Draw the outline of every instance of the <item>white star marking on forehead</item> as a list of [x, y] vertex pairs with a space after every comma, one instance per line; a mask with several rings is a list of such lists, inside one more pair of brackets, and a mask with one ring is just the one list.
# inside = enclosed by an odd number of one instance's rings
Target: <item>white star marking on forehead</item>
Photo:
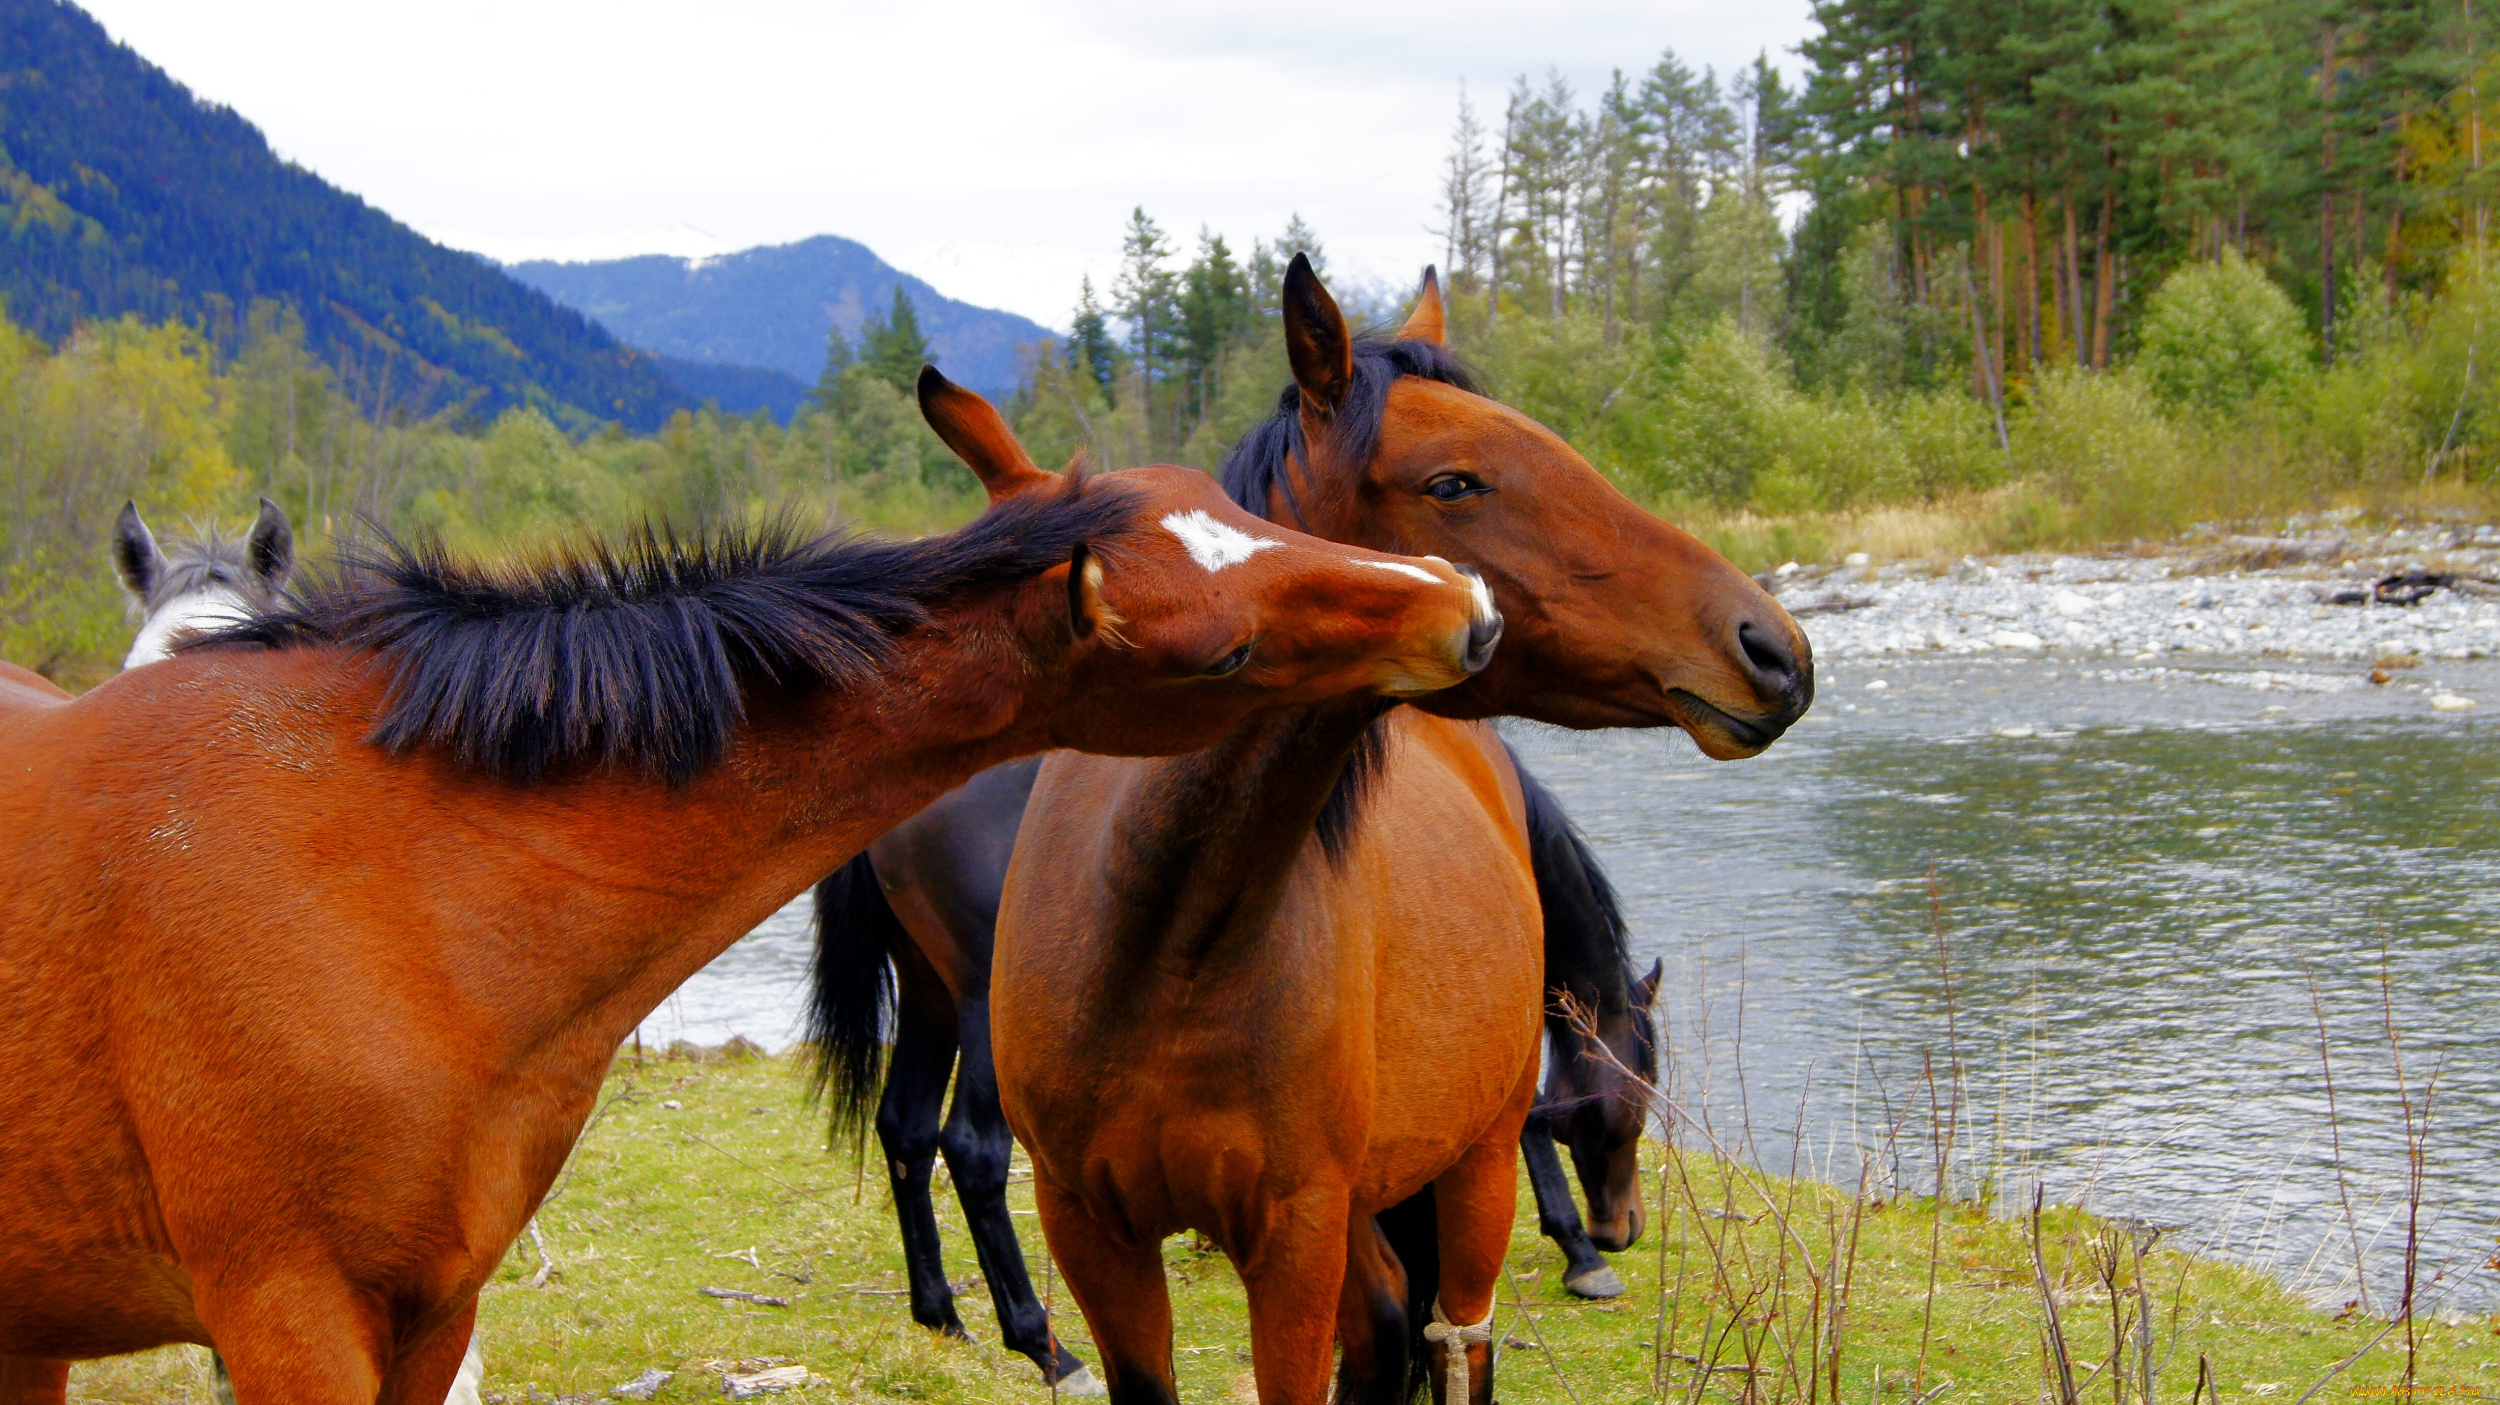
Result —
[[173, 642], [183, 634], [211, 629], [250, 618], [251, 610], [241, 597], [221, 587], [192, 592], [160, 607], [143, 624], [122, 666], [127, 669], [171, 658]]
[[1247, 560], [1260, 551], [1283, 546], [1278, 541], [1256, 537], [1221, 522], [1201, 509], [1164, 516], [1159, 523], [1179, 538], [1193, 560], [1208, 572], [1213, 573]]
[[1439, 578], [1419, 567], [1403, 562], [1368, 560], [1360, 560], [1356, 564], [1394, 572], [1409, 576], [1429, 584], [1442, 584]]

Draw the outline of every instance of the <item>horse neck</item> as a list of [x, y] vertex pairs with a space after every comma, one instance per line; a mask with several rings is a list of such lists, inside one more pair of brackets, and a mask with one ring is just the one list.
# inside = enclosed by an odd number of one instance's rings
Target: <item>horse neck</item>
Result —
[[[1593, 1013], [1611, 1017], [1628, 1012], [1633, 1002], [1633, 978], [1625, 966], [1621, 950], [1598, 929], [1557, 914], [1549, 907], [1547, 911], [1545, 950], [1547, 987], [1565, 990]], [[1550, 1020], [1561, 1020], [1561, 1016], [1549, 1013]]]
[[1239, 725], [1215, 746], [1193, 755], [1145, 763], [1150, 772], [1132, 792], [1139, 800], [1115, 819], [1102, 890], [1114, 896], [1107, 918], [1112, 969], [1146, 969], [1135, 962], [1196, 968], [1264, 936], [1296, 864], [1313, 838], [1320, 816], [1381, 712], [1380, 700], [1365, 695], [1280, 711]]
[[[493, 991], [483, 1001], [505, 1012], [495, 1034], [519, 1047], [556, 1047], [602, 1060], [677, 986], [775, 910], [884, 831], [985, 767], [1043, 746], [1038, 727], [1022, 717], [1022, 662], [951, 631], [907, 637], [873, 684], [754, 696], [729, 757], [682, 787], [614, 765], [524, 786], [483, 779], [438, 754], [390, 761], [355, 739], [341, 745], [368, 758], [376, 789], [397, 791], [396, 809], [419, 814], [452, 804], [465, 842], [428, 846], [444, 865], [432, 886], [408, 896], [422, 906], [449, 895], [428, 926], [452, 968], [473, 973]], [[358, 811], [372, 798], [350, 793], [336, 807]], [[487, 911], [493, 922], [461, 920]]]

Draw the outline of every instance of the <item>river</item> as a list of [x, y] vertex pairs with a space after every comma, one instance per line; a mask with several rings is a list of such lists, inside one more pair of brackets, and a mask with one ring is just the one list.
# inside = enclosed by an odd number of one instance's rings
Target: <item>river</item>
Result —
[[[2489, 1268], [2500, 1201], [2500, 764], [2500, 706], [2438, 712], [2425, 701], [2441, 691], [2500, 699], [2500, 662], [2446, 660], [2373, 688], [2354, 664], [2142, 663], [2040, 653], [1834, 659], [1813, 714], [1763, 758], [1713, 764], [1678, 734], [1507, 729], [1535, 769], [1566, 798], [1625, 896], [1639, 951], [1667, 963], [1661, 1000], [1679, 1104], [1761, 1164], [1851, 1179], [1869, 1154], [1879, 1177], [1932, 1188], [1938, 1110], [1957, 1106], [1952, 1171], [1960, 1194], [1990, 1186], [2008, 1211], [2043, 1177], [2051, 1198], [2165, 1226], [2169, 1243], [2263, 1265], [2324, 1305], [2352, 1299], [2357, 1240], [2375, 1310], [2393, 1300], [2408, 1219], [2402, 1101], [2429, 1108], [2419, 1223], [2426, 1310], [2500, 1307], [2500, 1272]], [[644, 1026], [646, 1040], [716, 1042], [735, 1032], [778, 1047], [795, 1038], [809, 937], [802, 898], [690, 982]], [[2339, 1114], [2331, 1128], [2321, 1071], [2320, 1012]]]

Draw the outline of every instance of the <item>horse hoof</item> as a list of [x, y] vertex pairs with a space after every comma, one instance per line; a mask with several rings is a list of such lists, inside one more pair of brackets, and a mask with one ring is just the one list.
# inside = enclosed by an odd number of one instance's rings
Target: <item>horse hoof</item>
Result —
[[1055, 1394], [1062, 1396], [1099, 1397], [1108, 1395], [1108, 1387], [1101, 1379], [1093, 1374], [1089, 1366], [1080, 1365], [1076, 1370], [1058, 1381]]
[[1602, 1265], [1565, 1280], [1565, 1289], [1575, 1296], [1586, 1299], [1600, 1300], [1616, 1298], [1625, 1294], [1626, 1286], [1614, 1269]]

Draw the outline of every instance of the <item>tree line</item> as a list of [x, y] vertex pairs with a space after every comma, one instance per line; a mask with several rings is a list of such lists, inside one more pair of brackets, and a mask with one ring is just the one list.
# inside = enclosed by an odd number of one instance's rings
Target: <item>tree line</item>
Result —
[[[2482, 151], [2494, 22], [2467, 0], [2116, 0], [1819, 1], [1798, 88], [1762, 58], [1723, 81], [1666, 53], [1636, 78], [1622, 72], [1586, 103], [1559, 77], [1513, 87], [1497, 125], [1486, 123], [1464, 90], [1441, 185], [1448, 265], [1459, 288], [1484, 298], [1479, 325], [1592, 307], [1610, 341], [1623, 321], [1664, 327], [1726, 311], [1776, 339], [1806, 383], [1963, 381], [1985, 399], [2050, 364], [2106, 369], [2133, 351], [2149, 296], [2175, 270], [2233, 252], [2263, 269], [2308, 312], [2328, 363], [2363, 321], [2446, 289], [2457, 253], [2476, 250], [2487, 231], [2490, 182]], [[1888, 315], [1908, 334], [1869, 343], [1863, 323]], [[1779, 202], [1798, 212], [1791, 234], [1776, 229]]]

